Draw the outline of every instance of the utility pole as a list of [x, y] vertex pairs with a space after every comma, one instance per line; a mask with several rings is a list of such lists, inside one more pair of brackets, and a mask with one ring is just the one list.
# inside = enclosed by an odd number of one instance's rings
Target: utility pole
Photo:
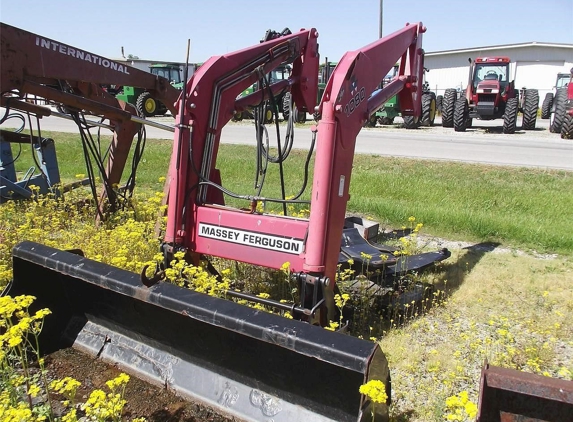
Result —
[[379, 38], [382, 38], [383, 34], [383, 0], [380, 0], [379, 13]]

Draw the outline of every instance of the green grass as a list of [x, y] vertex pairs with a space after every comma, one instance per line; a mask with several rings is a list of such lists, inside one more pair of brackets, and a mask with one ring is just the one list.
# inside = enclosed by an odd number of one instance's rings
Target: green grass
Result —
[[[411, 214], [424, 224], [424, 233], [456, 240], [477, 241], [496, 241], [508, 246], [566, 254], [573, 253], [573, 221], [570, 217], [573, 209], [573, 172], [504, 167], [393, 158], [358, 154], [354, 159], [354, 169], [351, 182], [351, 199], [348, 205], [348, 212], [363, 214], [381, 222], [384, 227], [393, 228], [402, 226]], [[222, 145], [217, 160], [225, 187], [239, 194], [254, 194], [255, 148], [246, 146]], [[147, 141], [143, 160], [138, 171], [138, 188], [144, 191], [159, 191], [163, 188], [158, 178], [167, 174], [172, 141]], [[60, 169], [64, 181], [73, 181], [76, 174], [86, 174], [81, 145], [76, 134], [45, 133], [55, 139]], [[305, 151], [293, 151], [284, 166], [287, 196], [297, 193], [302, 185]], [[280, 197], [277, 165], [270, 165], [263, 196]], [[17, 168], [24, 172], [31, 164], [30, 147], [25, 145]], [[312, 162], [305, 198], [309, 198], [312, 185]], [[247, 206], [246, 202], [229, 199], [229, 203], [235, 206]]]

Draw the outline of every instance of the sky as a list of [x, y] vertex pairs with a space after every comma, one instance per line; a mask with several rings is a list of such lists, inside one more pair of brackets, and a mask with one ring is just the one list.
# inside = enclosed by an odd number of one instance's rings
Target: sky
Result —
[[107, 58], [116, 59], [121, 57], [121, 47], [128, 54], [155, 61], [186, 62], [187, 40], [191, 40], [190, 63], [202, 62], [212, 56], [220, 55], [257, 44], [269, 28], [279, 32], [288, 27], [293, 32], [302, 29], [316, 28], [319, 33], [319, 49], [322, 62], [326, 58], [336, 62], [347, 51], [354, 50], [373, 42], [379, 37], [382, 4], [382, 32], [384, 36], [400, 29], [407, 23], [422, 22], [427, 28], [423, 41], [423, 48], [428, 52], [493, 45], [530, 42], [573, 43], [573, 0], [431, 0], [290, 0], [282, 1], [242, 0], [166, 0], [0, 0], [0, 21]]

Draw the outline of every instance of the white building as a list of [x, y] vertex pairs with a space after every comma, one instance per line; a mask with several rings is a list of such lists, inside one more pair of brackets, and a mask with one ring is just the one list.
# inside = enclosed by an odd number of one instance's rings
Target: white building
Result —
[[511, 80], [515, 80], [516, 88], [519, 89], [524, 87], [539, 90], [540, 102], [542, 101], [546, 93], [551, 91], [555, 84], [557, 73], [569, 73], [573, 65], [573, 44], [531, 42], [525, 43], [430, 52], [425, 53], [425, 67], [431, 70], [425, 75], [432, 91], [441, 96], [447, 88], [466, 88], [468, 80], [469, 65], [468, 58], [474, 59], [478, 57], [505, 56], [510, 58], [512, 62], [510, 66]]

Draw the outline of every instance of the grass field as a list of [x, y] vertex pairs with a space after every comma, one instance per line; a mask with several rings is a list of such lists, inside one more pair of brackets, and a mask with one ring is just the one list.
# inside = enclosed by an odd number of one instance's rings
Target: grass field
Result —
[[[391, 367], [393, 392], [392, 421], [418, 421], [439, 422], [459, 413], [459, 421], [473, 420], [465, 407], [448, 406], [448, 397], [467, 394], [470, 402], [477, 403], [480, 371], [486, 359], [492, 364], [569, 380], [573, 380], [573, 201], [573, 173], [401, 159], [361, 155], [355, 157], [348, 211], [380, 221], [384, 228], [395, 228], [407, 224], [409, 215], [424, 223], [423, 235], [451, 241], [453, 255], [425, 278], [441, 295], [430, 309], [421, 312], [412, 306], [399, 320], [386, 320], [380, 325], [387, 330], [373, 332], [388, 358]], [[255, 148], [222, 144], [217, 161], [225, 188], [237, 193], [253, 194]], [[137, 191], [148, 197], [164, 188], [160, 178], [166, 176], [171, 147], [171, 141], [149, 141], [139, 169]], [[10, 241], [22, 240], [7, 235], [12, 227], [25, 238], [42, 234], [34, 218], [46, 217], [44, 230], [66, 226], [68, 243], [76, 230], [64, 216], [53, 217], [48, 206], [37, 206], [33, 212], [26, 211], [0, 221], [0, 236]], [[150, 259], [133, 255], [124, 239], [137, 228], [123, 226], [115, 230], [120, 234], [94, 232], [95, 245], [79, 236], [88, 255], [108, 255], [112, 264], [129, 265], [128, 259]], [[73, 181], [86, 173], [80, 143], [75, 135], [54, 133], [62, 175], [66, 181]], [[286, 196], [297, 193], [303, 181], [304, 152], [294, 150], [285, 166]], [[29, 147], [25, 146], [17, 170], [24, 171], [30, 166]], [[277, 184], [263, 189], [264, 197], [280, 196]], [[8, 256], [0, 247], [0, 275]], [[277, 166], [273, 166], [266, 177], [269, 181], [278, 175]], [[466, 241], [470, 246], [456, 248], [455, 241]], [[149, 254], [153, 254], [157, 245], [148, 241]], [[532, 251], [549, 254], [542, 259]], [[229, 200], [232, 205], [246, 205], [236, 200]], [[48, 239], [57, 243], [62, 235]]]
[[[351, 199], [348, 205], [348, 212], [366, 215], [390, 228], [399, 227], [412, 215], [425, 224], [424, 233], [452, 239], [480, 242], [494, 241], [510, 247], [532, 249], [545, 253], [569, 254], [573, 252], [573, 221], [571, 214], [573, 207], [573, 173], [564, 171], [550, 171], [522, 168], [509, 168], [468, 164], [403, 159], [364, 155], [354, 157], [354, 166], [350, 189]], [[232, 191], [243, 194], [254, 194], [253, 182], [255, 174], [255, 148], [246, 146], [222, 145], [217, 160], [224, 186]], [[137, 181], [139, 190], [146, 192], [163, 190], [159, 178], [166, 175], [171, 151], [171, 141], [154, 141], [147, 141], [144, 157], [139, 167]], [[76, 135], [45, 133], [58, 141], [56, 145], [61, 175], [67, 181], [72, 181], [76, 175], [86, 174], [81, 145]], [[294, 150], [285, 165], [285, 181], [287, 196], [297, 193], [302, 185], [306, 152]], [[280, 196], [277, 165], [270, 165], [267, 180], [274, 180], [275, 184], [267, 183], [262, 194], [268, 197]], [[28, 146], [24, 146], [18, 168], [25, 171], [32, 163]], [[236, 201], [226, 198], [230, 204], [239, 205]], [[310, 181], [305, 198], [310, 196]], [[312, 180], [312, 163], [308, 180]]]

